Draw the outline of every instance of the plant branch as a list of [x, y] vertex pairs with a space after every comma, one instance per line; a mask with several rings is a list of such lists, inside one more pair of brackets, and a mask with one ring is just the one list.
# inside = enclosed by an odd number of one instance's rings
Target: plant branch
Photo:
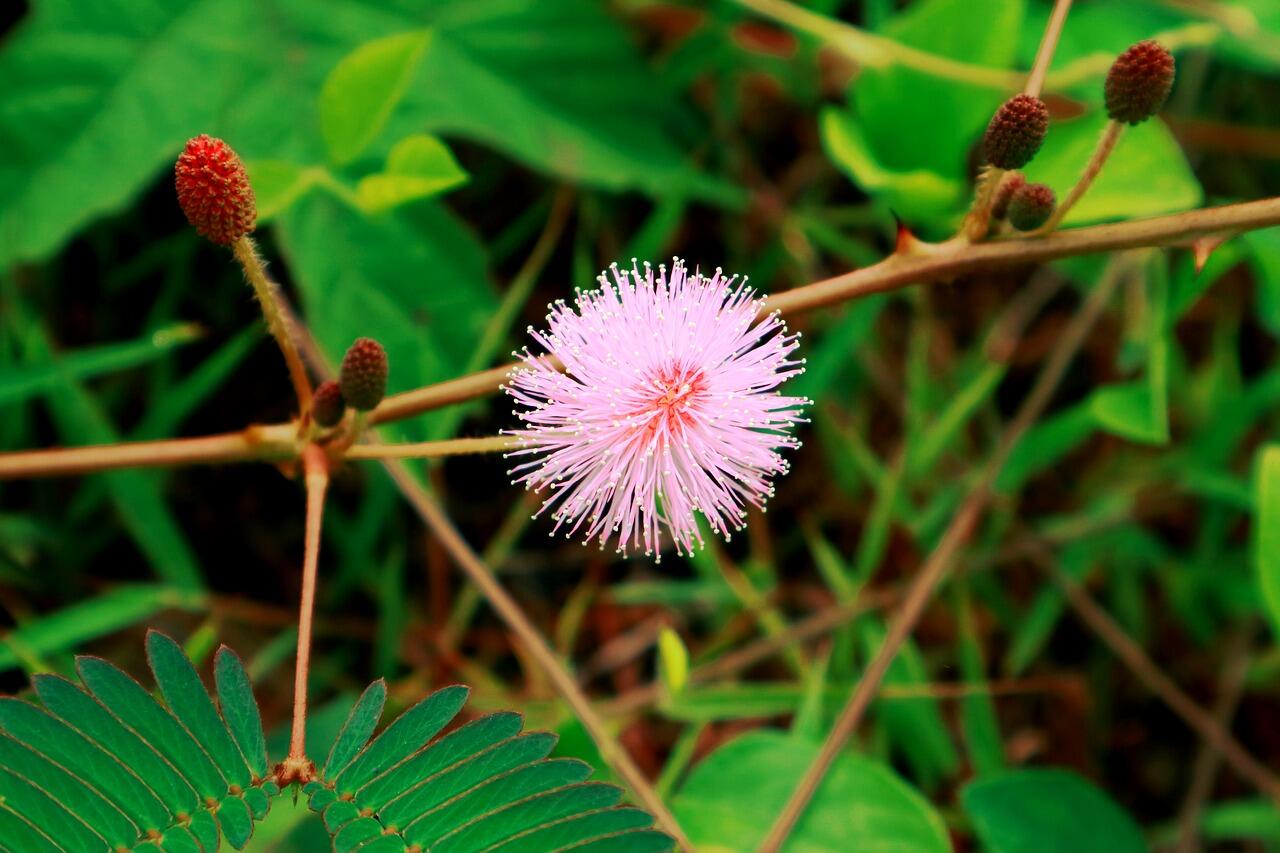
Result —
[[299, 406], [299, 412], [305, 415], [309, 408], [312, 390], [307, 374], [285, 317], [281, 310], [278, 287], [266, 274], [265, 267], [251, 239], [247, 236], [241, 236], [234, 244], [233, 251], [256, 295], [270, 332], [276, 340], [284, 358]]
[[1124, 130], [1124, 125], [1112, 119], [1107, 123], [1094, 151], [1081, 176], [1063, 200], [1055, 209], [1046, 223], [1036, 232], [1040, 234], [1047, 234], [1055, 230], [1073, 207], [1078, 203], [1095, 181], [1119, 140]]
[[[1020, 91], [1026, 78], [1023, 72], [968, 63], [918, 49], [827, 16], [816, 13], [785, 0], [732, 0], [739, 5], [795, 30], [815, 37], [863, 66], [881, 68], [898, 65], [940, 77], [1011, 92]], [[1098, 52], [1074, 60], [1046, 77], [1040, 84], [1055, 90], [1066, 89], [1104, 74], [1114, 60], [1114, 54]], [[1171, 50], [1210, 45], [1218, 39], [1223, 28], [1219, 22], [1188, 24], [1157, 34], [1154, 38]]]
[[673, 836], [685, 851], [694, 850], [674, 817], [621, 744], [609, 731], [606, 722], [594, 708], [563, 663], [551, 649], [533, 624], [463, 538], [436, 500], [416, 480], [400, 460], [384, 460], [383, 464], [405, 497], [453, 559], [480, 591], [550, 680], [591, 736], [605, 762], [629, 787], [641, 806], [654, 815], [660, 827]]
[[519, 441], [515, 436], [498, 435], [478, 438], [467, 438], [396, 444], [357, 444], [345, 451], [344, 458], [361, 460], [382, 459], [434, 458], [447, 456], [488, 453], [512, 449], [519, 447]]
[[[763, 310], [794, 314], [924, 282], [949, 281], [966, 274], [1019, 265], [1028, 265], [1068, 257], [1136, 248], [1190, 244], [1202, 237], [1233, 234], [1280, 224], [1280, 197], [1132, 221], [1063, 230], [1041, 237], [1018, 237], [975, 244], [953, 241], [939, 244], [917, 243], [909, 254], [893, 254], [877, 264], [766, 297]], [[281, 458], [278, 454], [258, 449], [255, 435], [282, 436], [282, 431], [295, 429], [287, 424], [252, 427], [242, 433], [169, 441], [0, 454], [0, 479], [75, 474], [111, 468], [165, 466]], [[508, 364], [388, 397], [368, 418], [371, 425], [393, 422], [442, 407], [483, 397], [498, 391], [515, 365]], [[297, 449], [291, 449], [284, 458], [296, 457]]]
[[[1280, 197], [1138, 220], [1063, 230], [1042, 237], [1002, 239], [976, 244], [949, 243], [920, 245], [911, 255], [895, 254], [874, 265], [786, 291], [767, 296], [763, 310], [794, 314], [920, 283], [950, 280], [965, 274], [1076, 256], [1136, 248], [1188, 244], [1203, 236], [1227, 234], [1280, 225]], [[371, 414], [370, 423], [385, 423], [495, 393], [514, 365], [506, 365], [389, 397]]]
[[1080, 618], [1111, 650], [1124, 665], [1210, 746], [1218, 752], [1238, 774], [1275, 803], [1280, 804], [1280, 778], [1272, 770], [1256, 759], [1219, 723], [1212, 713], [1200, 707], [1160, 669], [1089, 594], [1082, 586], [1059, 570], [1053, 563], [1051, 555], [1042, 551], [1034, 562], [1062, 591], [1068, 603]]
[[900, 648], [911, 634], [951, 564], [977, 528], [993, 493], [994, 483], [1009, 456], [1027, 430], [1042, 414], [1071, 362], [1120, 281], [1122, 264], [1115, 260], [1064, 333], [1002, 437], [999, 445], [980, 473], [975, 484], [909, 588], [888, 629], [886, 637], [851, 694], [815, 760], [809, 766], [760, 848], [763, 853], [778, 853], [831, 766], [863, 718]]
[[306, 493], [305, 548], [299, 613], [292, 726], [289, 753], [284, 765], [285, 773], [282, 784], [292, 781], [289, 773], [304, 777], [306, 765], [305, 734], [307, 707], [307, 687], [316, 586], [324, 504], [329, 478], [328, 459], [321, 448], [311, 443], [303, 451]]
[[1032, 67], [1023, 90], [1025, 94], [1037, 97], [1041, 95], [1047, 74], [1073, 0], [1057, 0], [1045, 29]]
[[255, 461], [283, 461], [297, 458], [299, 451], [296, 430], [292, 424], [253, 425], [241, 431], [200, 437], [14, 452], [0, 454], [0, 480], [71, 475], [123, 468], [146, 467], [163, 467]]

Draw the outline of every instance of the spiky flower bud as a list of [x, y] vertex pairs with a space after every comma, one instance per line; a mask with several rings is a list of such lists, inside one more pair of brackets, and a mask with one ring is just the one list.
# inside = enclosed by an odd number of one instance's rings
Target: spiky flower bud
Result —
[[1024, 175], [1018, 171], [1007, 176], [1001, 184], [994, 200], [991, 213], [993, 219], [1000, 220], [1006, 217], [1012, 196], [1027, 183]]
[[1047, 132], [1049, 115], [1047, 106], [1039, 98], [1020, 93], [1009, 99], [997, 110], [986, 131], [983, 142], [983, 148], [986, 161], [1001, 169], [1018, 169], [1030, 162], [1040, 147]]
[[175, 183], [179, 202], [188, 220], [202, 236], [218, 244], [229, 246], [254, 229], [256, 218], [255, 198], [242, 162], [233, 150], [221, 140], [204, 134], [188, 141], [175, 166]]
[[1013, 193], [1008, 206], [1008, 220], [1013, 227], [1020, 231], [1031, 231], [1043, 225], [1053, 213], [1056, 203], [1056, 198], [1052, 189], [1043, 184], [1027, 184]]
[[343, 398], [354, 408], [361, 411], [373, 410], [385, 396], [388, 374], [388, 361], [384, 348], [372, 338], [358, 338], [345, 353], [340, 369], [339, 384]]
[[1147, 40], [1135, 44], [1122, 53], [1111, 66], [1105, 82], [1105, 101], [1108, 114], [1114, 121], [1135, 125], [1149, 119], [1162, 108], [1171, 91], [1175, 75], [1175, 62], [1171, 53], [1156, 42]]
[[333, 380], [327, 380], [319, 385], [313, 394], [311, 408], [313, 420], [321, 427], [328, 428], [335, 426], [341, 421], [345, 411], [346, 403], [338, 382]]

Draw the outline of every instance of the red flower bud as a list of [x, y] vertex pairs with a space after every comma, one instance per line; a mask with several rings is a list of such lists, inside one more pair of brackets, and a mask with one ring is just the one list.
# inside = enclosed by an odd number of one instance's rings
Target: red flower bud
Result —
[[348, 349], [342, 361], [339, 379], [340, 390], [346, 401], [357, 410], [366, 411], [374, 409], [384, 397], [388, 378], [388, 361], [384, 348], [371, 338], [359, 338]]
[[1130, 47], [1117, 58], [1109, 70], [1105, 84], [1105, 99], [1108, 115], [1115, 121], [1135, 125], [1155, 115], [1163, 106], [1171, 91], [1175, 75], [1175, 61], [1169, 51], [1154, 41], [1142, 41]]
[[1004, 219], [1007, 214], [1008, 208], [1013, 195], [1027, 184], [1026, 179], [1022, 173], [1013, 173], [1006, 177], [1000, 186], [992, 207], [991, 216], [997, 220]]
[[1032, 231], [1044, 224], [1050, 217], [1055, 209], [1056, 198], [1052, 189], [1043, 184], [1029, 184], [1017, 190], [1011, 197], [1008, 208], [1008, 220], [1013, 227], [1020, 231]]
[[229, 246], [253, 230], [256, 218], [255, 198], [242, 162], [232, 149], [221, 140], [204, 134], [188, 141], [175, 166], [175, 182], [179, 202], [188, 220], [202, 236], [218, 244]]
[[317, 387], [312, 398], [312, 418], [320, 426], [326, 428], [336, 426], [342, 419], [345, 412], [346, 404], [338, 382], [333, 380], [327, 380]]
[[1049, 115], [1047, 106], [1038, 98], [1024, 94], [1018, 94], [1006, 101], [995, 113], [985, 133], [983, 147], [986, 161], [1001, 169], [1019, 169], [1026, 165], [1038, 151], [1047, 133]]

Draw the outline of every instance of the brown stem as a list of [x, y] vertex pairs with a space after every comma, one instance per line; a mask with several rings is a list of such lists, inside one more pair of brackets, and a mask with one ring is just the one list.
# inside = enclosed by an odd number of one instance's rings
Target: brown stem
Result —
[[[974, 245], [957, 241], [940, 244], [922, 244], [921, 250], [908, 256], [895, 254], [874, 265], [767, 297], [763, 310], [794, 314], [924, 282], [949, 281], [966, 274], [1081, 255], [1135, 248], [1190, 244], [1200, 237], [1233, 234], [1280, 224], [1280, 197], [1141, 220], [1057, 231], [1044, 237], [1000, 239]], [[123, 450], [124, 444], [99, 447], [0, 454], [0, 478], [80, 473], [107, 467], [145, 467], [152, 464], [147, 451]], [[423, 412], [485, 396], [499, 390], [514, 365], [505, 365], [388, 397], [368, 418], [371, 425], [401, 420]], [[260, 458], [239, 446], [184, 444], [205, 439], [191, 439], [143, 445], [161, 450], [159, 465], [236, 461]], [[252, 428], [269, 433], [288, 425]], [[71, 462], [65, 468], [60, 458], [69, 453]]]
[[1057, 569], [1049, 554], [1034, 561], [1063, 592], [1068, 603], [1084, 623], [1104, 642], [1126, 667], [1208, 744], [1218, 751], [1237, 773], [1275, 803], [1280, 804], [1280, 778], [1272, 770], [1252, 756], [1215, 718], [1213, 714], [1198, 705], [1169, 678], [1078, 583]]
[[594, 741], [604, 761], [629, 787], [641, 806], [654, 815], [659, 826], [674, 837], [685, 851], [694, 849], [672, 814], [617, 739], [609, 731], [606, 724], [564, 665], [521, 609], [470, 547], [432, 496], [417, 482], [404, 464], [398, 460], [384, 460], [384, 465], [403, 494], [453, 559], [482, 593], [568, 704]]
[[[1174, 853], [1195, 853], [1199, 848], [1199, 825], [1202, 812], [1211, 795], [1221, 762], [1221, 755], [1209, 742], [1202, 741], [1193, 764], [1190, 780], [1178, 820], [1179, 836]], [[1217, 697], [1211, 710], [1212, 717], [1217, 725], [1227, 730], [1244, 694], [1250, 661], [1249, 648], [1252, 631], [1250, 625], [1236, 633], [1226, 647], [1224, 658], [1226, 666], [1220, 677]]]
[[778, 853], [829, 769], [861, 721], [893, 660], [921, 617], [934, 592], [958, 553], [975, 531], [992, 495], [992, 487], [1006, 460], [1026, 432], [1046, 408], [1063, 375], [1121, 279], [1119, 263], [1113, 262], [1059, 342], [981, 473], [978, 480], [917, 575], [890, 624], [884, 640], [847, 701], [819, 753], [805, 773], [760, 848], [762, 853]]
[[275, 339], [283, 355], [297, 399], [300, 413], [305, 415], [309, 408], [312, 390], [307, 374], [287, 322], [280, 308], [277, 285], [266, 275], [265, 267], [251, 239], [243, 235], [233, 246], [233, 251], [256, 295], [269, 330]]
[[1073, 207], [1078, 203], [1095, 181], [1119, 140], [1125, 125], [1113, 120], [1108, 122], [1082, 175], [1064, 199], [1058, 205], [1047, 222], [1035, 234], [1047, 234], [1055, 230]]
[[131, 467], [161, 467], [253, 461], [280, 461], [296, 458], [299, 452], [296, 430], [290, 423], [266, 426], [251, 426], [241, 431], [194, 438], [137, 442], [81, 447], [23, 451], [0, 454], [0, 480], [60, 476]]
[[1040, 95], [1068, 13], [1072, 4], [1072, 0], [1057, 0], [1042, 37], [1032, 69], [1029, 74], [1023, 92], [1036, 98]]
[[448, 456], [487, 453], [513, 449], [519, 447], [519, 441], [515, 436], [498, 435], [492, 436], [398, 444], [358, 444], [347, 449], [344, 455], [346, 459], [434, 458]]
[[292, 781], [303, 781], [309, 772], [315, 772], [306, 756], [305, 737], [307, 710], [307, 687], [312, 636], [314, 606], [324, 504], [329, 478], [329, 462], [324, 450], [311, 443], [303, 451], [306, 494], [306, 512], [304, 558], [299, 611], [292, 726], [289, 752], [281, 774], [282, 784]]
[[[974, 245], [950, 243], [927, 245], [927, 251], [909, 256], [893, 255], [874, 265], [767, 297], [763, 310], [794, 314], [920, 283], [952, 280], [965, 274], [1013, 266], [1032, 264], [1074, 256], [1145, 247], [1189, 244], [1201, 236], [1236, 233], [1280, 224], [1280, 197], [1257, 201], [1204, 209], [1148, 219], [1063, 230], [1035, 239], [1002, 239]], [[499, 390], [514, 363], [388, 397], [371, 415], [371, 423], [384, 423], [402, 419], [433, 409], [482, 397]]]
[[991, 213], [997, 193], [1006, 173], [1004, 169], [988, 166], [982, 171], [974, 202], [962, 228], [962, 233], [967, 241], [977, 241], [986, 236], [990, 226]]

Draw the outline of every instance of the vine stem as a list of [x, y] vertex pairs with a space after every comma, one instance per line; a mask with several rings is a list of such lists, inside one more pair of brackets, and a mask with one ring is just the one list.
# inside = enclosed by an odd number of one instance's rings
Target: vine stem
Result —
[[907, 591], [890, 624], [885, 639], [863, 673], [813, 762], [808, 768], [761, 845], [760, 853], [778, 853], [830, 768], [862, 720], [899, 650], [913, 631], [935, 591], [955, 559], [975, 531], [992, 497], [994, 484], [1004, 464], [1025, 433], [1047, 407], [1058, 384], [1122, 278], [1123, 263], [1114, 261], [1062, 336], [973, 487]]
[[1070, 210], [1078, 203], [1095, 181], [1119, 140], [1124, 130], [1124, 125], [1112, 119], [1107, 124], [1083, 173], [1064, 199], [1055, 209], [1046, 223], [1036, 233], [1046, 234], [1055, 230]]
[[383, 464], [409, 503], [454, 560], [479, 590], [543, 671], [593, 739], [604, 761], [628, 786], [640, 804], [654, 816], [660, 828], [672, 835], [686, 853], [693, 853], [693, 846], [664, 802], [621, 744], [610, 732], [607, 723], [596, 710], [568, 670], [521, 609], [465, 540], [433, 497], [421, 486], [400, 460], [384, 460]]
[[248, 236], [242, 236], [233, 244], [233, 251], [254, 291], [262, 310], [268, 329], [277, 342], [285, 361], [301, 413], [306, 413], [309, 408], [312, 391], [308, 376], [287, 321], [281, 309], [277, 285], [266, 275], [265, 266], [252, 241]]
[[305, 731], [307, 711], [307, 690], [317, 576], [324, 504], [329, 480], [329, 461], [323, 450], [315, 444], [310, 444], [303, 450], [306, 496], [305, 547], [299, 611], [292, 726], [290, 744], [286, 767], [298, 768], [307, 763], [305, 747]]

